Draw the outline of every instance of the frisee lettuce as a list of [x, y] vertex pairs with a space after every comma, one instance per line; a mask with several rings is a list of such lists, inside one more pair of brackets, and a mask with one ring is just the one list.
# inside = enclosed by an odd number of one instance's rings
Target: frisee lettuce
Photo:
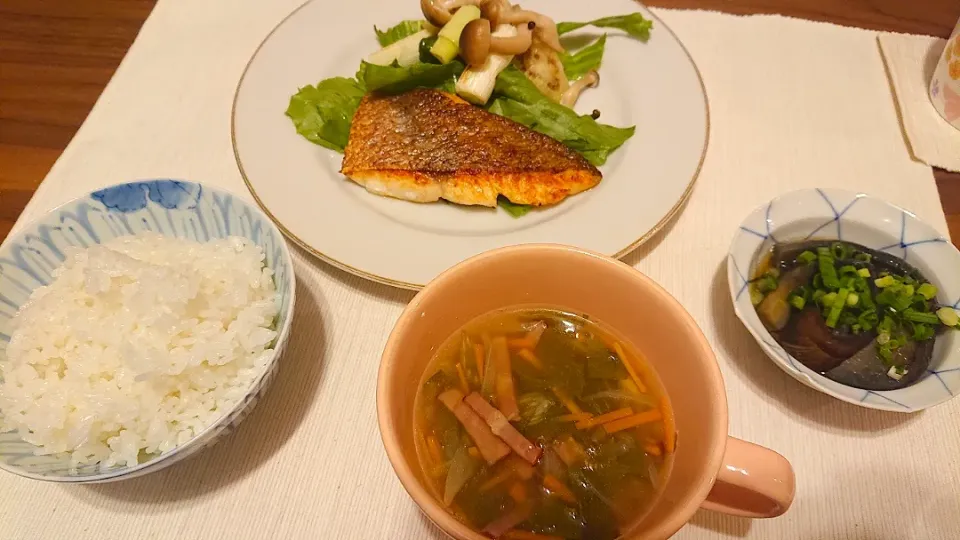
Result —
[[396, 62], [388, 66], [381, 66], [362, 62], [355, 79], [368, 91], [377, 91], [390, 94], [402, 93], [414, 88], [423, 87], [442, 89], [452, 88], [455, 83], [455, 77], [462, 73], [465, 68], [464, 64], [458, 61], [453, 61], [447, 64], [438, 64], [418, 63], [407, 66], [399, 66]]
[[515, 218], [523, 216], [533, 209], [533, 206], [514, 203], [502, 195], [497, 198], [498, 206], [504, 209], [509, 214]]
[[342, 77], [336, 77], [321, 81], [315, 86], [308, 85], [300, 89], [290, 100], [286, 113], [291, 119], [298, 133], [314, 143], [342, 153], [347, 145], [351, 121], [366, 91], [356, 80]]
[[385, 47], [422, 30], [424, 26], [424, 21], [418, 20], [405, 20], [394, 26], [382, 31], [375, 26], [374, 27], [378, 42], [381, 47]]
[[566, 76], [571, 81], [577, 80], [590, 71], [599, 69], [601, 64], [606, 42], [606, 33], [599, 38], [599, 39], [588, 45], [573, 53], [564, 52], [560, 54], [560, 59], [563, 65]]
[[643, 17], [642, 13], [634, 13], [626, 15], [606, 17], [586, 22], [562, 22], [557, 24], [558, 33], [562, 35], [588, 25], [600, 28], [614, 28], [622, 30], [632, 37], [644, 41], [648, 41], [653, 24], [653, 22]]
[[553, 101], [543, 95], [523, 73], [514, 66], [510, 66], [498, 76], [494, 92], [496, 99], [488, 109], [492, 112], [504, 116], [557, 140], [578, 151], [589, 161], [596, 166], [604, 164], [610, 154], [625, 143], [634, 133], [636, 127], [621, 128], [598, 123], [592, 117], [578, 114], [571, 109]]

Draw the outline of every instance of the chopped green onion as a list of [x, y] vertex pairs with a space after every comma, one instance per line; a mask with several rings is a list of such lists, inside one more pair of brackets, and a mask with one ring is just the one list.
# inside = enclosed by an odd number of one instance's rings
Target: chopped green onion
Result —
[[893, 276], [887, 275], [883, 275], [885, 276], [879, 278], [874, 281], [874, 284], [879, 288], [886, 288], [898, 284], [897, 280]]
[[876, 326], [878, 321], [878, 316], [876, 311], [865, 311], [859, 315], [857, 319], [859, 324], [862, 329], [866, 330], [870, 330]]
[[777, 279], [773, 275], [766, 274], [756, 282], [756, 288], [762, 293], [768, 293], [773, 291], [777, 289], [778, 285]]
[[828, 253], [826, 254], [821, 252], [818, 257], [818, 264], [823, 286], [829, 289], [839, 289], [841, 286], [834, 263], [834, 259], [832, 255]]
[[906, 285], [901, 292], [901, 295], [911, 297], [914, 295], [915, 289], [913, 285]]
[[878, 331], [882, 334], [887, 334], [887, 339], [889, 339], [889, 334], [893, 328], [894, 322], [892, 318], [886, 315], [885, 315], [883, 319], [878, 326]]
[[867, 278], [871, 277], [871, 274], [869, 268], [861, 268], [857, 271], [858, 275], [862, 277]]
[[877, 342], [882, 345], [887, 344], [890, 340], [890, 334], [885, 332], [884, 333], [880, 333], [877, 338]]
[[791, 295], [788, 300], [791, 305], [798, 310], [803, 310], [807, 301], [801, 296]]
[[838, 296], [836, 292], [832, 292], [826, 294], [821, 297], [821, 305], [825, 307], [831, 307]]
[[764, 273], [767, 275], [771, 276], [775, 278], [779, 278], [780, 276], [780, 272], [779, 268], [775, 267], [771, 267]]
[[872, 259], [872, 255], [871, 255], [867, 253], [859, 252], [854, 255], [854, 260], [861, 262], [869, 263]]
[[835, 328], [845, 305], [847, 297], [850, 293], [849, 289], [845, 288], [840, 288], [834, 302], [832, 302], [830, 310], [825, 322], [826, 326], [831, 328]]
[[937, 309], [936, 315], [943, 324], [950, 327], [955, 327], [960, 321], [960, 316], [954, 308], [947, 306]]
[[796, 261], [801, 264], [809, 264], [813, 262], [817, 259], [817, 255], [810, 251], [804, 251], [797, 256]]
[[818, 290], [822, 290], [824, 287], [821, 275], [818, 273], [814, 275], [814, 276], [811, 283], [814, 288]]
[[764, 294], [762, 293], [754, 287], [750, 287], [750, 295], [751, 303], [755, 306], [759, 305], [764, 299]]
[[845, 244], [841, 243], [835, 243], [831, 245], [831, 249], [832, 253], [835, 259], [840, 260], [846, 260], [851, 256], [852, 252], [851, 248]]
[[849, 306], [856, 306], [859, 301], [859, 295], [851, 291], [847, 297], [846, 304]]
[[927, 324], [918, 324], [913, 324], [913, 337], [914, 341], [923, 341], [934, 337], [935, 333], [934, 328]]
[[841, 276], [846, 275], [858, 275], [857, 267], [850, 265], [845, 265], [840, 267], [838, 271]]
[[927, 313], [915, 311], [910, 307], [903, 312], [904, 319], [916, 323], [933, 324], [937, 324], [939, 320], [937, 315], [933, 313]]
[[938, 291], [936, 287], [929, 283], [924, 283], [918, 287], [916, 292], [927, 300], [932, 300], [936, 295]]
[[826, 292], [821, 289], [818, 289], [813, 292], [812, 296], [812, 300], [817, 303], [821, 303], [822, 298], [827, 294]]

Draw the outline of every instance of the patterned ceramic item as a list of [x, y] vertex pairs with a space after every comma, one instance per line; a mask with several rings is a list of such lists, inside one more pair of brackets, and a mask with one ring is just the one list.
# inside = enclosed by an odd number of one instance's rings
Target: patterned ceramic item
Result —
[[280, 305], [276, 328], [279, 334], [268, 366], [233, 410], [193, 439], [171, 451], [133, 467], [117, 466], [103, 471], [96, 465], [87, 465], [71, 471], [68, 457], [62, 455], [36, 456], [34, 446], [21, 440], [16, 433], [0, 433], [0, 468], [29, 478], [63, 482], [105, 482], [136, 477], [164, 468], [212, 444], [232, 430], [253, 408], [275, 375], [278, 359], [287, 342], [294, 303], [295, 281], [290, 254], [281, 234], [271, 221], [254, 206], [227, 192], [190, 182], [170, 180], [151, 180], [118, 185], [95, 192], [66, 204], [21, 229], [0, 247], [0, 361], [5, 361], [5, 351], [11, 330], [11, 319], [33, 290], [51, 282], [51, 271], [63, 261], [65, 248], [103, 243], [117, 237], [151, 231], [162, 235], [193, 239], [201, 242], [233, 236], [248, 238], [264, 250], [267, 266], [274, 270]]
[[[644, 8], [633, 1], [529, 0], [523, 7], [544, 12], [557, 21], [583, 21], [638, 11], [655, 22], [648, 43], [612, 35], [606, 42], [598, 87], [585, 92], [575, 107], [582, 115], [599, 109], [602, 123], [637, 127], [635, 135], [601, 167], [604, 180], [595, 188], [552, 207], [535, 210], [518, 219], [501, 210], [438, 203], [419, 204], [373, 195], [339, 173], [343, 155], [311, 143], [298, 134], [284, 112], [296, 90], [332, 76], [353, 77], [362, 59], [378, 48], [372, 25], [383, 27], [423, 16], [416, 2], [371, 0], [332, 3], [318, 0], [305, 3], [277, 26], [254, 53], [238, 85], [232, 113], [232, 138], [237, 164], [252, 195], [288, 237], [315, 256], [343, 270], [388, 285], [417, 290], [447, 268], [484, 251], [508, 245], [543, 242], [568, 244], [617, 257], [624, 256], [661, 229], [680, 209], [691, 192], [707, 148], [709, 119], [705, 89], [693, 61], [669, 27]], [[600, 31], [586, 27], [564, 38], [575, 42]]]
[[937, 301], [944, 305], [960, 306], [960, 252], [941, 234], [909, 212], [874, 197], [840, 190], [816, 189], [792, 192], [775, 199], [751, 213], [741, 225], [733, 240], [728, 256], [727, 277], [736, 313], [764, 351], [776, 364], [800, 382], [844, 401], [870, 408], [902, 412], [914, 412], [945, 402], [960, 392], [960, 332], [948, 331], [937, 338], [928, 373], [912, 386], [892, 391], [871, 391], [850, 387], [831, 380], [806, 367], [785, 352], [764, 327], [750, 301], [747, 283], [758, 260], [777, 242], [810, 239], [840, 239], [853, 242], [903, 258], [917, 269], [938, 288]]
[[930, 82], [929, 93], [931, 101], [938, 112], [944, 119], [954, 127], [960, 129], [960, 21], [947, 42]]

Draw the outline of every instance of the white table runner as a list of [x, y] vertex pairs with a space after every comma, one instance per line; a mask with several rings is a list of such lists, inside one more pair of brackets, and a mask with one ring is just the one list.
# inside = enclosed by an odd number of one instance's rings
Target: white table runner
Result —
[[[797, 474], [797, 500], [788, 514], [775, 520], [751, 521], [701, 511], [678, 538], [845, 539], [960, 539], [957, 491], [960, 480], [960, 401], [911, 417], [850, 406], [799, 385], [767, 360], [734, 317], [723, 276], [726, 247], [743, 215], [779, 193], [817, 185], [867, 191], [909, 208], [943, 232], [947, 232], [930, 168], [911, 159], [902, 137], [873, 32], [777, 17], [737, 17], [713, 13], [657, 10], [689, 48], [704, 77], [711, 108], [711, 140], [704, 167], [688, 205], [673, 225], [626, 259], [672, 292], [698, 321], [717, 353], [728, 387], [731, 434], [774, 448], [792, 460]], [[48, 539], [353, 538], [357, 539], [442, 538], [441, 534], [423, 518], [396, 479], [382, 449], [375, 418], [375, 381], [381, 347], [410, 293], [368, 283], [296, 253], [299, 288], [293, 335], [276, 384], [235, 434], [191, 461], [143, 479], [92, 487], [45, 484], [0, 474], [0, 539]], [[261, 40], [301, 0], [161, 0], [88, 119], [25, 210], [21, 223], [93, 188], [139, 178], [181, 177], [245, 193], [229, 144], [229, 117], [234, 88], [246, 62]]]

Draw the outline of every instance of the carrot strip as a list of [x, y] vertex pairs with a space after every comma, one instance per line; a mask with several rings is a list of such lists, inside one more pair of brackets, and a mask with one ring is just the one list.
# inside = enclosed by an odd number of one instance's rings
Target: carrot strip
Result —
[[530, 516], [532, 509], [530, 505], [517, 505], [514, 509], [498, 518], [485, 526], [482, 532], [494, 538], [499, 538], [509, 530], [512, 529], [524, 521]]
[[477, 447], [469, 447], [468, 450], [468, 454], [472, 457], [478, 460], [481, 456]]
[[653, 456], [662, 456], [662, 451], [659, 443], [651, 442], [644, 445], [644, 450], [649, 454]]
[[631, 378], [621, 379], [619, 382], [621, 388], [629, 392], [636, 394], [640, 393], [639, 389]]
[[529, 331], [521, 338], [514, 338], [507, 340], [508, 347], [514, 349], [535, 349], [538, 344], [541, 337], [546, 329], [546, 325], [541, 322], [537, 324], [535, 328]]
[[553, 475], [547, 474], [544, 478], [543, 483], [544, 487], [565, 502], [571, 505], [576, 505], [577, 501], [575, 496], [569, 489], [569, 488]]
[[529, 347], [529, 343], [525, 337], [521, 338], [512, 338], [507, 340], [508, 348], [513, 349], [523, 349]]
[[524, 348], [519, 351], [518, 355], [539, 370], [543, 370], [543, 364], [541, 360], [529, 349]]
[[463, 395], [459, 390], [451, 389], [440, 394], [438, 398], [454, 415], [461, 423], [477, 447], [484, 459], [491, 465], [510, 454], [511, 449], [491, 431], [489, 427], [477, 413], [463, 401]]
[[648, 391], [646, 386], [635, 370], [634, 367], [626, 355], [622, 346], [619, 342], [613, 344], [615, 351], [639, 390], [642, 394]]
[[551, 390], [565, 407], [573, 414], [579, 414], [583, 412], [579, 407], [570, 397], [566, 392], [561, 389], [557, 387], [552, 387]]
[[561, 416], [557, 418], [558, 421], [565, 422], [580, 422], [584, 420], [588, 420], [593, 417], [593, 415], [585, 412], [579, 413], [573, 413]]
[[654, 409], [616, 420], [607, 423], [602, 426], [609, 435], [623, 430], [628, 429], [644, 424], [657, 421], [662, 419], [662, 414], [659, 409]]
[[456, 369], [458, 373], [460, 383], [462, 392], [466, 394], [470, 392], [469, 384], [468, 384], [465, 372], [461, 362], [456, 364]]
[[554, 449], [563, 462], [569, 467], [573, 467], [583, 463], [586, 458], [585, 452], [581, 445], [570, 436], [568, 436], [563, 440], [554, 444]]
[[525, 485], [521, 482], [517, 481], [512, 484], [508, 491], [509, 496], [517, 503], [524, 503], [527, 499], [527, 491]]
[[534, 467], [516, 456], [512, 456], [509, 459], [509, 465], [520, 478], [524, 480], [529, 480], [535, 473]]
[[514, 469], [510, 467], [503, 467], [505, 468], [482, 484], [479, 488], [479, 492], [485, 492], [512, 478], [515, 473]]
[[483, 344], [479, 343], [474, 344], [474, 348], [475, 360], [477, 365], [479, 381], [483, 381], [484, 373], [484, 349]]
[[427, 447], [431, 457], [434, 461], [434, 463], [441, 464], [444, 462], [441, 450], [438, 443], [437, 439], [432, 435], [427, 438]]
[[633, 414], [633, 410], [628, 407], [618, 409], [590, 419], [575, 423], [575, 427], [580, 430], [589, 429], [595, 426], [604, 424]]
[[513, 427], [503, 413], [491, 405], [478, 393], [474, 392], [465, 398], [464, 402], [475, 411], [487, 424], [495, 435], [499, 437], [518, 455], [532, 465], [536, 463], [540, 456], [542, 450], [527, 439]]
[[491, 340], [492, 354], [491, 360], [493, 364], [492, 369], [496, 369], [495, 389], [498, 408], [509, 421], [519, 419], [519, 409], [517, 404], [511, 367], [510, 356], [506, 343], [506, 338], [498, 337]]
[[660, 410], [664, 420], [664, 448], [667, 453], [671, 453], [675, 451], [676, 445], [676, 426], [675, 419], [665, 396], [662, 396], [660, 400]]
[[563, 540], [563, 538], [558, 536], [546, 535], [539, 534], [517, 529], [512, 529], [514, 530], [507, 531], [501, 538], [508, 540]]

